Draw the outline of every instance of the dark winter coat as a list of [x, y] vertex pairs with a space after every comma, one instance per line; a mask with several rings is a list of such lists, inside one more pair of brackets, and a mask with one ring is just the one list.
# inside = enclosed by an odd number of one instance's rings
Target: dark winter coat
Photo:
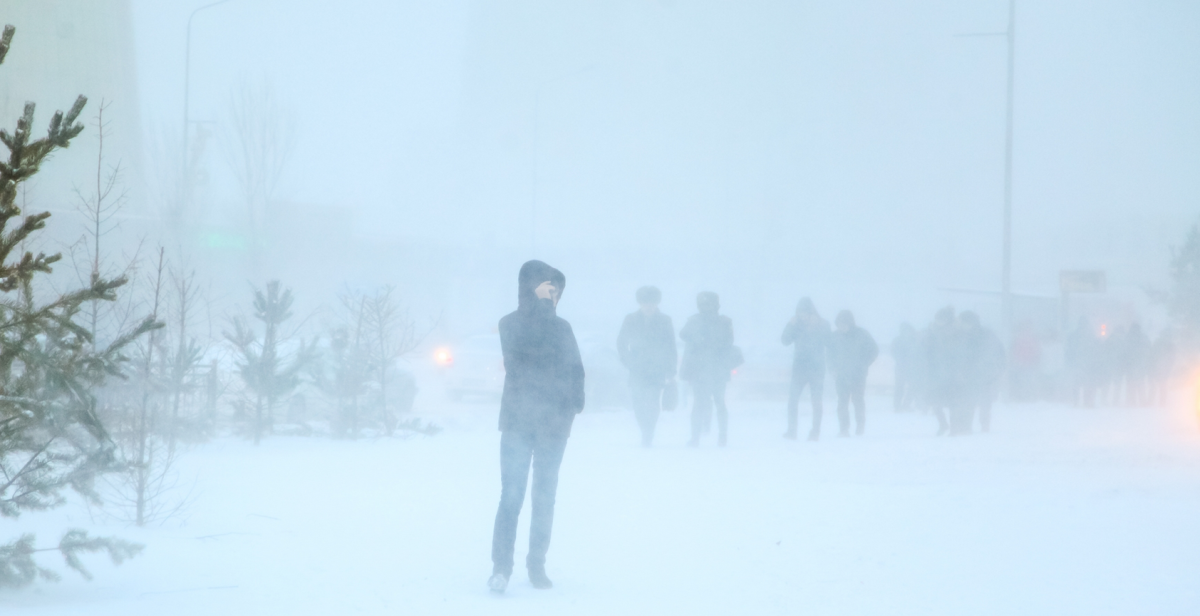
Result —
[[872, 336], [864, 328], [854, 326], [844, 331], [834, 331], [830, 337], [829, 350], [829, 356], [830, 366], [835, 375], [844, 378], [859, 379], [865, 376], [869, 367], [878, 356], [878, 346]]
[[621, 362], [630, 372], [631, 379], [643, 382], [660, 384], [675, 376], [678, 359], [674, 328], [670, 317], [658, 312], [648, 315], [639, 310], [626, 316], [617, 339], [617, 349]]
[[824, 373], [826, 365], [826, 356], [831, 334], [829, 322], [818, 317], [810, 321], [799, 318], [793, 320], [786, 325], [781, 336], [781, 342], [785, 345], [794, 344], [793, 364], [793, 375], [819, 373]]
[[499, 427], [501, 431], [517, 431], [567, 438], [574, 418], [584, 407], [584, 371], [578, 346], [571, 327], [567, 321], [557, 316], [553, 302], [535, 297], [534, 288], [549, 280], [561, 291], [565, 285], [565, 277], [557, 270], [539, 261], [529, 261], [520, 269], [518, 309], [502, 318], [498, 325], [506, 374], [500, 408]]
[[922, 349], [927, 400], [935, 407], [946, 406], [959, 397], [965, 386], [963, 382], [960, 367], [962, 360], [962, 346], [958, 329], [952, 324], [941, 324], [934, 322], [922, 335]]
[[731, 371], [730, 360], [734, 339], [731, 319], [715, 312], [701, 312], [690, 317], [678, 335], [685, 345], [680, 371], [681, 378], [690, 382], [721, 382], [729, 380]]

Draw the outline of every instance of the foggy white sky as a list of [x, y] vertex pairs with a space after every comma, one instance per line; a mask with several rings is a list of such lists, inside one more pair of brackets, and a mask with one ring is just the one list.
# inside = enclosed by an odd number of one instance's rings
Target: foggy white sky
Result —
[[[613, 291], [631, 295], [634, 284], [676, 279], [721, 291], [740, 279], [772, 284], [785, 315], [800, 294], [812, 293], [826, 313], [844, 306], [878, 314], [880, 327], [891, 330], [895, 318], [927, 318], [882, 308], [903, 288], [919, 293], [942, 286], [999, 287], [1005, 69], [1004, 39], [955, 36], [1006, 28], [1006, 1], [740, 2], [633, 0], [550, 2], [233, 0], [196, 16], [193, 46], [193, 116], [221, 122], [238, 81], [269, 79], [292, 105], [299, 127], [298, 149], [281, 198], [350, 208], [356, 234], [376, 240], [434, 242], [466, 252], [504, 254], [478, 267], [503, 272], [505, 303], [519, 261], [537, 255], [576, 277], [611, 281]], [[1018, 2], [1017, 26], [1014, 199], [1014, 287], [1053, 294], [1059, 268], [1105, 268], [1116, 286], [1161, 282], [1169, 247], [1195, 218], [1200, 200], [1200, 36], [1200, 6], [1186, 1]], [[176, 128], [181, 116], [184, 25], [197, 1], [133, 0], [143, 114], [149, 124]], [[237, 200], [231, 180], [215, 151], [211, 163], [214, 199]], [[538, 215], [531, 234], [531, 206], [536, 198]]]

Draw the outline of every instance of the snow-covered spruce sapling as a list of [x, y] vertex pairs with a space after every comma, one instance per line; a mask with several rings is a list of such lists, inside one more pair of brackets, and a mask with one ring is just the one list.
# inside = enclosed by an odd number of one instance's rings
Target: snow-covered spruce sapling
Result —
[[[66, 146], [85, 129], [77, 120], [87, 101], [81, 95], [67, 113], [55, 112], [44, 137], [32, 139], [35, 103], [27, 103], [14, 131], [0, 130], [0, 140], [10, 152], [6, 160], [0, 161], [0, 516], [17, 517], [21, 512], [50, 509], [64, 503], [68, 488], [93, 501], [97, 496], [93, 486], [97, 476], [113, 469], [116, 463], [111, 439], [96, 414], [95, 390], [109, 377], [122, 376], [123, 350], [138, 337], [162, 325], [148, 317], [101, 348], [95, 348], [90, 331], [81, 323], [83, 307], [94, 300], [115, 301], [117, 289], [126, 283], [124, 278], [94, 280], [89, 286], [43, 301], [41, 279], [62, 256], [14, 252], [32, 234], [44, 228], [49, 212], [24, 216], [16, 201], [19, 185], [33, 177], [51, 153]], [[0, 577], [9, 585], [25, 584], [49, 572], [33, 563], [34, 538], [28, 535], [0, 548]], [[76, 552], [112, 548], [111, 553], [120, 558], [136, 553], [138, 546], [113, 539], [88, 539], [84, 530], [71, 530], [55, 549], [68, 557], [68, 566], [77, 566]], [[0, 63], [7, 55], [15, 30], [7, 25], [0, 39]]]
[[314, 356], [312, 347], [301, 340], [296, 348], [288, 353], [287, 344], [294, 335], [284, 332], [282, 326], [292, 315], [293, 296], [290, 290], [282, 288], [278, 280], [268, 282], [265, 292], [256, 288], [254, 292], [254, 318], [263, 324], [263, 335], [261, 339], [243, 318], [233, 318], [233, 331], [224, 334], [239, 356], [238, 372], [250, 397], [249, 414], [250, 428], [256, 445], [272, 428], [274, 410], [279, 400], [292, 392], [300, 383], [301, 372]]

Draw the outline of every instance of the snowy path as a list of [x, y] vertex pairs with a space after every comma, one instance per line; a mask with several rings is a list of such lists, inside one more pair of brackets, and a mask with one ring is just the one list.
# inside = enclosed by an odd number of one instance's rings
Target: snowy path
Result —
[[[783, 441], [779, 406], [735, 403], [729, 448], [686, 449], [686, 414], [665, 414], [656, 449], [639, 449], [632, 417], [622, 413], [584, 414], [577, 423], [562, 471], [557, 523], [547, 568], [557, 587], [549, 591], [533, 591], [519, 567], [503, 599], [487, 594], [491, 524], [499, 489], [494, 406], [465, 404], [434, 420], [448, 427], [438, 437], [354, 442], [276, 437], [257, 448], [235, 439], [210, 443], [188, 454], [187, 463], [198, 479], [198, 498], [186, 521], [151, 530], [99, 529], [147, 543], [146, 553], [116, 569], [95, 558], [93, 583], [67, 573], [63, 582], [0, 594], [0, 610], [7, 614], [482, 614], [1193, 614], [1200, 613], [1200, 435], [1195, 418], [1184, 411], [1078, 410], [1047, 406], [1000, 408], [995, 434], [935, 440], [930, 416], [873, 411], [867, 437], [807, 443]], [[32, 526], [47, 540], [69, 524], [92, 526], [79, 508], [0, 524], [2, 538]], [[523, 562], [528, 515], [524, 510], [517, 563]]]

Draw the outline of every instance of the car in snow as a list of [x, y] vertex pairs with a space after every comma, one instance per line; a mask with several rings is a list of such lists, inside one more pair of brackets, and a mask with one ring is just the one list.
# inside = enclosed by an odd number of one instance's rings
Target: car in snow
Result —
[[458, 344], [438, 347], [434, 352], [434, 362], [444, 374], [447, 394], [455, 401], [470, 397], [497, 400], [502, 395], [505, 371], [499, 334], [486, 334], [467, 337]]

